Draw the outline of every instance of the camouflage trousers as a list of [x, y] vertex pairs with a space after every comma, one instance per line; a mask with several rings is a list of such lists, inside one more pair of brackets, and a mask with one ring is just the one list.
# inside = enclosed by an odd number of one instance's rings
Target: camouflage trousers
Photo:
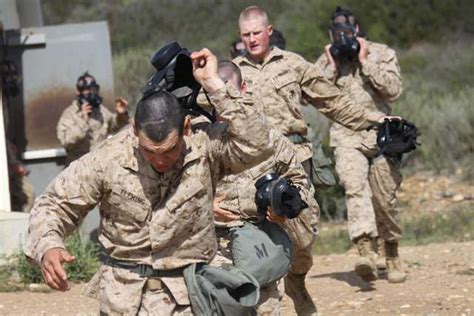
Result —
[[[258, 304], [257, 302], [256, 311], [257, 315], [280, 315], [280, 295], [278, 289], [277, 282], [273, 282], [273, 283], [260, 289], [260, 298]], [[229, 266], [233, 264], [232, 253], [230, 245], [230, 240], [228, 230], [228, 228], [216, 228], [216, 233], [218, 240], [218, 250], [216, 255], [209, 265], [220, 267], [228, 265]]]
[[370, 152], [366, 153], [354, 148], [335, 147], [336, 169], [342, 185], [345, 189], [346, 195], [346, 202], [348, 214], [348, 227], [349, 235], [352, 241], [365, 234], [374, 237], [380, 236], [384, 241], [397, 241], [401, 236], [401, 229], [399, 223], [399, 215], [396, 206], [397, 199], [396, 194], [400, 186], [402, 179], [401, 173], [392, 161], [384, 156], [374, 158], [371, 165], [369, 162]]
[[282, 225], [292, 242], [293, 248], [293, 261], [290, 267], [290, 272], [297, 274], [305, 274], [309, 271], [313, 264], [312, 250], [317, 234], [317, 229], [316, 227], [318, 222], [319, 206], [316, 213], [314, 207], [310, 207], [302, 211], [298, 217], [288, 220]]
[[[123, 269], [103, 265], [87, 285], [84, 291], [86, 296], [100, 300], [100, 315], [107, 315], [193, 315], [188, 296], [187, 289], [182, 276], [178, 277], [169, 277], [151, 280], [140, 276], [136, 273]], [[152, 288], [150, 284], [154, 285]]]
[[[320, 213], [320, 209], [316, 199], [309, 199], [309, 204], [307, 209], [303, 210], [299, 216], [293, 219], [289, 219], [282, 225], [292, 241], [293, 249], [293, 261], [290, 267], [290, 272], [297, 274], [305, 274], [309, 271], [313, 264], [312, 250], [317, 236], [317, 226], [319, 222]], [[302, 164], [307, 174], [310, 174], [311, 166], [310, 160], [306, 160]], [[308, 194], [315, 195], [315, 190], [312, 184]]]

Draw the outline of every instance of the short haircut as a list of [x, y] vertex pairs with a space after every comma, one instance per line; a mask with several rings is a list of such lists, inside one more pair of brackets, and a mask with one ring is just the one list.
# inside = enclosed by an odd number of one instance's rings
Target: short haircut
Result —
[[266, 12], [261, 8], [257, 6], [251, 6], [246, 8], [240, 13], [239, 20], [239, 26], [242, 21], [253, 19], [256, 18], [262, 18], [262, 20], [265, 26], [266, 26], [270, 25], [268, 16]]
[[237, 85], [236, 88], [240, 90], [240, 86], [242, 85], [242, 75], [240, 70], [238, 66], [234, 63], [230, 61], [226, 60], [222, 61], [219, 61], [218, 66], [218, 73], [220, 78], [225, 82], [229, 82], [233, 83]]
[[160, 91], [154, 93], [143, 99], [138, 103], [134, 118], [135, 122], [135, 126], [138, 131], [142, 131], [151, 140], [155, 142], [160, 142], [166, 139], [169, 134], [175, 130], [182, 136], [184, 125], [185, 112], [176, 97], [167, 91]]

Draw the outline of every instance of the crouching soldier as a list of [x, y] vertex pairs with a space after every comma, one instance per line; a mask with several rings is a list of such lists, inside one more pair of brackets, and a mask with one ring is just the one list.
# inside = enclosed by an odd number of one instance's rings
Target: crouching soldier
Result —
[[26, 254], [40, 265], [45, 282], [53, 289], [64, 291], [70, 287], [62, 264], [76, 260], [64, 247], [64, 239], [74, 231], [89, 211], [99, 204], [101, 217], [99, 239], [107, 254], [107, 259], [88, 285], [85, 293], [99, 299], [101, 313], [109, 314], [144, 315], [150, 314], [171, 315], [192, 312], [182, 272], [191, 263], [212, 261], [217, 249], [212, 208], [216, 181], [224, 169], [233, 172], [239, 172], [267, 158], [271, 153], [267, 123], [252, 108], [241, 106], [242, 99], [234, 87], [225, 84], [217, 74], [217, 59], [208, 49], [191, 54], [192, 74], [207, 92], [211, 101], [222, 120], [228, 122], [227, 136], [222, 140], [213, 128], [207, 133], [190, 133], [190, 122], [177, 98], [167, 91], [155, 91], [144, 96], [137, 107], [132, 127], [117, 134], [103, 143], [98, 148], [74, 162], [53, 180], [44, 194], [39, 197], [31, 213]]

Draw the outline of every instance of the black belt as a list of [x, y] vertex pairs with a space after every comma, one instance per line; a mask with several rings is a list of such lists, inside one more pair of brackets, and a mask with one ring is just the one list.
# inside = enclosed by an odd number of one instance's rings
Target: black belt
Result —
[[113, 267], [125, 269], [138, 274], [142, 277], [148, 277], [146, 278], [157, 277], [155, 278], [163, 277], [170, 277], [181, 276], [183, 275], [183, 271], [185, 267], [173, 269], [174, 270], [160, 270], [154, 269], [151, 265], [135, 263], [127, 261], [120, 260], [107, 256], [104, 263], [106, 265]]

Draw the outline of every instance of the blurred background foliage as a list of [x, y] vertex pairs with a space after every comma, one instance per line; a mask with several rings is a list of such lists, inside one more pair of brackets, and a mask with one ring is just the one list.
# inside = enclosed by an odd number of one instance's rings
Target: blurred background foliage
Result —
[[[128, 98], [132, 107], [140, 96], [142, 89], [152, 71], [148, 60], [158, 48], [171, 41], [178, 41], [190, 50], [208, 47], [222, 59], [229, 58], [229, 44], [238, 37], [237, 21], [240, 10], [255, 3], [267, 10], [272, 24], [283, 32], [287, 41], [287, 49], [298, 53], [314, 63], [328, 41], [328, 27], [329, 17], [337, 5], [351, 9], [370, 40], [385, 43], [397, 50], [404, 80], [404, 93], [394, 105], [394, 112], [414, 122], [422, 132], [422, 147], [407, 159], [404, 174], [419, 170], [433, 170], [437, 172], [457, 172], [471, 182], [474, 178], [473, 162], [474, 90], [474, 24], [469, 20], [474, 12], [474, 0], [362, 0], [355, 2], [324, 0], [227, 1], [223, 0], [82, 0], [72, 1], [42, 0], [45, 24], [56, 24], [107, 20], [110, 28], [112, 45], [115, 86], [116, 93]], [[334, 219], [343, 219], [345, 211], [342, 188], [338, 187], [318, 193], [318, 199], [323, 209], [323, 217]], [[328, 121], [313, 110], [305, 110], [308, 121], [319, 133], [323, 141], [327, 146]]]

